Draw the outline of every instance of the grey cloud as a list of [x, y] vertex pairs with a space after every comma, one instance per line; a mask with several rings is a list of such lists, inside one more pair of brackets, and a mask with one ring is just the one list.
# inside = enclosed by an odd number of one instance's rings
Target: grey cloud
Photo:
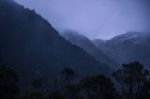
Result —
[[150, 23], [149, 19], [150, 15], [149, 6], [150, 5], [149, 0], [15, 0], [26, 7], [30, 8], [31, 9], [35, 9], [37, 13], [41, 14], [44, 18], [48, 20], [60, 33], [64, 31], [69, 29], [74, 30], [90, 38], [91, 39], [97, 38], [108, 39], [119, 34], [124, 33], [129, 31], [133, 31], [150, 32], [150, 27], [149, 29]]

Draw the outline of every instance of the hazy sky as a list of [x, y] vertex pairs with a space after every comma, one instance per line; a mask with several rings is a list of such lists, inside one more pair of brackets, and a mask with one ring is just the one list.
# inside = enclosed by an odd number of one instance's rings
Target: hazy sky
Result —
[[35, 9], [36, 12], [40, 14], [46, 19], [60, 32], [62, 32], [69, 29], [70, 30], [74, 30], [90, 38], [91, 39], [99, 38], [104, 39], [108, 39], [120, 34], [130, 31], [150, 32], [150, 0], [15, 0], [26, 7], [31, 9]]

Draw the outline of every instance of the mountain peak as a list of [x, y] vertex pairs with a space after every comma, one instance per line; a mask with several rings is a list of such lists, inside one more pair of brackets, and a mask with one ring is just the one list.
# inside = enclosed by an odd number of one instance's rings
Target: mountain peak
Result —
[[127, 40], [134, 40], [150, 35], [148, 33], [142, 32], [127, 32], [127, 33], [119, 35], [109, 40], [109, 41], [114, 40], [126, 41]]
[[117, 65], [113, 60], [103, 53], [103, 51], [102, 51], [96, 47], [92, 41], [84, 36], [79, 34], [80, 33], [77, 33], [73, 31], [72, 33], [72, 31], [70, 32], [71, 31], [67, 32], [61, 35], [65, 38], [65, 39], [69, 41], [73, 44], [78, 46], [83, 49], [92, 56], [96, 58], [94, 59], [96, 59], [101, 63], [107, 64], [111, 66]]
[[123, 34], [115, 37], [103, 43], [100, 41], [94, 42], [97, 47], [105, 52], [109, 57], [114, 58], [115, 56], [115, 61], [120, 64], [126, 63], [134, 61], [139, 61], [144, 64], [148, 66], [150, 63], [150, 49], [149, 45], [150, 41], [150, 33], [138, 32], [130, 32]]

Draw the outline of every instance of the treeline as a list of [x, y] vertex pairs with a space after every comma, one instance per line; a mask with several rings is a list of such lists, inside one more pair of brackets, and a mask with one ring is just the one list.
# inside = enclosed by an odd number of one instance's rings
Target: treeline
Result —
[[4, 65], [0, 65], [0, 99], [150, 99], [150, 72], [146, 69], [145, 69], [143, 65], [138, 62], [132, 62], [134, 63], [124, 64], [123, 63], [122, 67], [114, 72], [111, 77], [107, 77], [104, 75], [100, 75], [102, 74], [88, 76], [83, 78], [79, 80], [75, 79], [77, 78], [76, 72], [73, 69], [69, 68], [64, 68], [61, 73], [61, 78], [63, 78], [63, 80], [54, 80], [55, 84], [53, 85], [52, 86], [52, 90], [48, 92], [44, 91], [42, 81], [41, 79], [37, 79], [32, 82], [31, 87], [28, 91], [22, 91], [22, 90], [19, 86], [18, 76], [14, 70]]

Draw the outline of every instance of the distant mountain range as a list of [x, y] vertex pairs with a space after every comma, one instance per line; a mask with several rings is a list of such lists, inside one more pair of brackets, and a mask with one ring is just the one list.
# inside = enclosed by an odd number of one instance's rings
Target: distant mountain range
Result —
[[20, 77], [20, 80], [24, 82], [23, 83], [27, 85], [27, 84], [31, 83], [31, 81], [37, 78], [48, 79], [54, 79], [58, 76], [56, 75], [61, 75], [61, 71], [62, 71], [64, 67], [68, 67], [73, 68], [78, 75], [83, 75], [81, 76], [88, 75], [98, 73], [104, 73], [106, 74], [110, 72], [110, 68], [109, 68], [95, 59], [94, 57], [90, 55], [81, 48], [77, 46], [72, 44], [59, 35], [57, 31], [45, 20], [40, 16], [33, 11], [31, 11], [27, 9], [10, 0], [0, 0], [0, 60], [1, 64], [6, 64], [11, 67], [15, 69]]
[[[118, 64], [105, 54], [104, 55], [103, 51], [100, 50], [102, 49], [97, 48], [93, 43], [93, 42], [86, 37], [74, 31], [67, 31], [63, 33], [62, 34], [62, 35], [65, 39], [69, 41], [73, 44], [78, 46], [83, 49], [92, 56], [96, 58], [95, 59], [99, 61], [99, 62], [104, 64], [105, 65], [109, 68], [114, 68], [117, 64], [118, 66]], [[109, 66], [106, 65], [108, 64]]]
[[105, 63], [109, 65], [108, 67], [115, 69], [122, 65], [122, 64], [131, 62], [136, 61], [138, 61], [145, 65], [146, 67], [150, 69], [149, 65], [150, 63], [150, 45], [149, 47], [150, 39], [150, 33], [136, 32], [130, 32], [120, 35], [117, 36], [109, 40], [106, 40], [96, 39], [92, 41], [87, 38], [84, 36], [74, 31], [67, 31], [64, 33], [62, 33], [62, 35], [65, 39], [69, 41], [73, 44], [78, 46], [83, 49], [97, 60], [102, 63]]
[[116, 62], [120, 64], [127, 63], [133, 61], [139, 61], [144, 64], [147, 68], [150, 68], [149, 66], [150, 64], [150, 33], [134, 32], [128, 32], [128, 33], [121, 35], [115, 37], [109, 40], [103, 41], [99, 39], [93, 41], [95, 45], [107, 55], [112, 58], [115, 59]]

